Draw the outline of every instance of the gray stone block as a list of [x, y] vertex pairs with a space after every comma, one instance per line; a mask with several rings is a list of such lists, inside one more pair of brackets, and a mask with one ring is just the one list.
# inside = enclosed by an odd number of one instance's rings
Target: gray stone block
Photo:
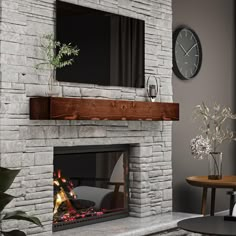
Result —
[[138, 171], [140, 172], [134, 172], [133, 175], [133, 180], [136, 181], [148, 181], [149, 177], [149, 174], [146, 172], [142, 172]]
[[0, 144], [0, 147], [1, 153], [17, 153], [24, 152], [25, 150], [25, 142], [23, 141], [17, 141], [19, 140], [12, 141], [8, 141], [2, 140]]
[[81, 88], [81, 96], [84, 97], [91, 97], [92, 94], [93, 97], [110, 98], [121, 98], [121, 91], [119, 90], [108, 90], [110, 89], [104, 90], [97, 89], [85, 88]]
[[6, 154], [2, 154], [1, 157], [1, 166], [7, 168], [17, 168], [21, 167], [21, 163], [22, 153], [8, 153]]
[[53, 153], [51, 152], [37, 152], [39, 153], [35, 153], [35, 163], [36, 167], [38, 165], [53, 165]]
[[43, 139], [58, 138], [59, 136], [59, 128], [56, 126], [27, 126], [29, 127], [24, 127], [20, 128], [20, 139]]
[[39, 174], [42, 179], [42, 174], [44, 174], [48, 173], [51, 178], [52, 178], [53, 168], [53, 166], [33, 166], [35, 167], [30, 167], [30, 175], [36, 175], [37, 178], [37, 174], [39, 179]]
[[163, 200], [172, 200], [172, 189], [166, 189], [164, 190], [163, 191]]
[[105, 127], [87, 126], [82, 126], [78, 128], [79, 137], [81, 138], [90, 137], [94, 137], [92, 138], [99, 137], [106, 137], [106, 129]]
[[63, 91], [62, 89], [63, 93], [63, 96], [66, 97], [80, 97], [81, 95], [80, 89], [82, 88], [78, 87], [69, 87], [63, 86]]
[[130, 156], [133, 157], [147, 157], [152, 156], [152, 146], [139, 146], [141, 147], [136, 147], [132, 148], [131, 153], [130, 151]]
[[66, 138], [76, 138], [78, 137], [78, 133], [77, 126], [60, 126], [59, 131], [59, 136], [61, 139]]

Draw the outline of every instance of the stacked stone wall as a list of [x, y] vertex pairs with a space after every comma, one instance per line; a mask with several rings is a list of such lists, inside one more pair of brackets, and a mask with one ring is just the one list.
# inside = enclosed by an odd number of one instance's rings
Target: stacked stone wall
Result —
[[[35, 65], [42, 61], [41, 39], [43, 35], [53, 33], [55, 28], [55, 0], [1, 0], [0, 29], [0, 70], [1, 74], [0, 87], [0, 138], [1, 146], [0, 164], [4, 167], [21, 169], [20, 173], [8, 192], [18, 197], [8, 205], [7, 210], [24, 210], [38, 216], [45, 227], [39, 228], [24, 222], [8, 221], [2, 226], [7, 229], [18, 228], [25, 230], [28, 235], [52, 235], [53, 190], [52, 185], [53, 163], [53, 148], [59, 146], [70, 146], [108, 144], [130, 144], [130, 215], [140, 217], [172, 211], [172, 193], [171, 134], [172, 122], [136, 121], [35, 121], [29, 119], [29, 97], [34, 96], [44, 96], [48, 89], [47, 80], [49, 74], [48, 70], [36, 70]], [[172, 15], [171, 0], [65, 0], [71, 3], [145, 20], [145, 75], [158, 75], [159, 91], [157, 101], [172, 102], [172, 86], [171, 82], [172, 68]], [[60, 82], [54, 86], [61, 96], [68, 97], [119, 99], [145, 101], [147, 98], [145, 89], [141, 89], [118, 87], [107, 87], [94, 85]]]

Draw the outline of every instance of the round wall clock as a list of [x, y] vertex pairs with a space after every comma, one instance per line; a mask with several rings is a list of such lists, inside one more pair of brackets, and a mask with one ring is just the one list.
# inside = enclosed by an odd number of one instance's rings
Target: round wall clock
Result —
[[200, 69], [202, 60], [202, 51], [200, 41], [197, 35], [194, 31], [189, 28], [185, 27], [181, 28], [179, 28], [174, 32], [173, 39], [173, 70], [177, 77], [181, 79], [190, 79], [196, 76], [198, 73]]

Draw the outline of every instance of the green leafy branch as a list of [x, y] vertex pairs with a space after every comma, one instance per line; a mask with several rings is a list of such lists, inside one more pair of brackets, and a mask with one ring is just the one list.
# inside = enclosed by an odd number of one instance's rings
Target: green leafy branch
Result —
[[[31, 216], [27, 214], [23, 211], [19, 211], [9, 212], [2, 216], [2, 212], [7, 204], [11, 202], [14, 198], [14, 197], [6, 193], [5, 193], [9, 188], [13, 182], [20, 170], [12, 170], [5, 168], [0, 167], [0, 227], [2, 222], [3, 221], [12, 219], [15, 220], [22, 220], [30, 222], [39, 226], [42, 227], [42, 225], [40, 221], [37, 217]], [[26, 236], [26, 234], [22, 231], [18, 230], [6, 231], [2, 231], [1, 226], [0, 229], [0, 233], [4, 235], [5, 236]]]
[[41, 65], [47, 65], [52, 69], [62, 68], [69, 65], [72, 65], [74, 61], [73, 56], [78, 56], [79, 54], [80, 49], [77, 48], [77, 46], [72, 46], [71, 43], [65, 44], [55, 40], [52, 34], [48, 34], [50, 35], [46, 35], [42, 38], [44, 39], [41, 45], [44, 52], [44, 62], [42, 63], [37, 64], [36, 66], [37, 70]]

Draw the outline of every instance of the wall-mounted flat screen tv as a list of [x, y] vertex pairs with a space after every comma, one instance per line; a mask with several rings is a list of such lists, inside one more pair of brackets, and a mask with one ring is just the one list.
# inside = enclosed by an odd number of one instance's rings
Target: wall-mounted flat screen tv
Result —
[[143, 88], [145, 83], [144, 76], [144, 21], [128, 17], [89, 8], [67, 3], [60, 1], [56, 1], [56, 39], [62, 43], [70, 43], [74, 46], [76, 45], [80, 49], [79, 56], [74, 59], [74, 64], [57, 70], [56, 77], [58, 81], [93, 84], [108, 86], [118, 86]]

